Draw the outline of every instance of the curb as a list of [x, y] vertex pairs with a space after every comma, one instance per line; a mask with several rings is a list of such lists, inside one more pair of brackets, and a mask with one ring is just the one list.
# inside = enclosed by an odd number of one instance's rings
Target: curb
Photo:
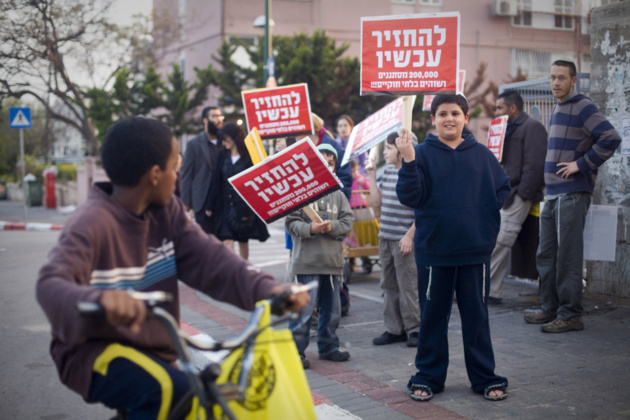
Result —
[[63, 225], [52, 224], [48, 223], [21, 223], [0, 221], [0, 230], [7, 230], [46, 231], [57, 231], [62, 229]]

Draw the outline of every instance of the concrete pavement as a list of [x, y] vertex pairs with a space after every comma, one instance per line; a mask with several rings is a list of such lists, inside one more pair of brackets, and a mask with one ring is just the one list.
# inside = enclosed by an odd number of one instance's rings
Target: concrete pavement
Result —
[[[307, 355], [311, 362], [307, 377], [312, 390], [317, 397], [336, 405], [363, 419], [458, 418], [485, 419], [519, 418], [588, 419], [594, 418], [613, 419], [630, 418], [630, 401], [627, 390], [630, 384], [630, 308], [610, 302], [585, 298], [585, 331], [560, 334], [543, 334], [538, 326], [523, 322], [523, 311], [539, 305], [537, 288], [513, 281], [505, 285], [503, 305], [490, 306], [491, 329], [498, 373], [509, 378], [509, 397], [503, 402], [489, 402], [471, 391], [464, 365], [459, 314], [454, 304], [449, 330], [450, 364], [445, 391], [435, 396], [431, 402], [421, 403], [410, 400], [405, 391], [407, 380], [415, 371], [413, 363], [415, 351], [402, 343], [378, 347], [372, 345], [371, 340], [383, 331], [378, 265], [372, 275], [355, 274], [350, 285], [351, 305], [349, 316], [343, 318], [338, 332], [343, 346], [352, 354], [349, 362], [338, 364], [319, 360], [313, 339]], [[220, 339], [231, 336], [243, 326], [248, 314], [183, 287], [182, 292], [182, 319], [195, 328]], [[26, 368], [20, 372], [23, 377], [14, 382], [10, 376], [3, 375], [0, 397], [0, 413], [6, 413], [7, 404], [17, 398], [25, 398], [38, 381], [26, 379], [36, 371], [47, 386], [41, 392], [71, 393], [56, 382], [56, 374], [50, 369], [51, 361], [45, 358], [46, 348], [38, 352], [39, 361], [19, 360]], [[12, 310], [26, 311], [13, 306], [14, 295], [5, 295], [8, 283], [15, 280], [8, 270], [18, 270], [18, 265], [1, 254], [12, 250], [16, 241], [23, 242], [32, 234], [51, 244], [58, 234], [54, 232], [0, 232], [0, 257], [5, 263], [11, 261], [11, 266], [3, 265], [1, 279], [3, 294], [2, 317], [7, 320], [4, 308], [12, 302]], [[252, 257], [259, 253], [264, 260], [273, 253], [275, 263], [264, 268], [279, 279], [284, 277], [281, 224], [271, 227], [273, 243], [252, 243]], [[36, 209], [29, 213], [30, 222], [61, 223], [68, 217], [58, 215], [52, 210], [41, 209], [36, 218]], [[18, 202], [18, 218], [9, 218], [15, 203], [0, 202], [0, 221], [20, 221], [19, 210], [23, 211]], [[46, 251], [41, 245], [29, 259], [33, 273], [44, 261]], [[22, 327], [19, 342], [28, 347], [28, 328]], [[20, 352], [4, 338], [2, 348], [11, 352]], [[34, 362], [46, 365], [44, 370], [31, 371]], [[48, 418], [39, 411], [23, 418]], [[38, 328], [37, 346], [46, 346]], [[3, 363], [3, 373], [19, 374], [10, 369]], [[77, 405], [76, 415], [82, 402], [75, 398], [70, 403]], [[10, 322], [20, 323], [22, 318], [13, 315]], [[71, 415], [53, 418], [84, 418]]]

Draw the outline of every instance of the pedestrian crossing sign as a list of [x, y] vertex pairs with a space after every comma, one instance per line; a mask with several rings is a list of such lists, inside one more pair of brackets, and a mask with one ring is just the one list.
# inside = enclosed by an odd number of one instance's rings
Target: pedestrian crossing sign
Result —
[[10, 128], [31, 128], [31, 112], [30, 108], [26, 107], [27, 108], [9, 107], [9, 124]]

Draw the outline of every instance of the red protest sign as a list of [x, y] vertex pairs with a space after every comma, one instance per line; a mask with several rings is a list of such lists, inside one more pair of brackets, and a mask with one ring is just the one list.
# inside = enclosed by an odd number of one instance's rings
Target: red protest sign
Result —
[[[344, 156], [341, 165], [344, 165], [355, 157], [360, 155], [380, 142], [385, 141], [388, 135], [393, 132], [400, 133], [402, 126], [404, 96], [393, 101], [355, 126], [352, 130]], [[411, 101], [410, 108], [415, 100], [415, 96], [408, 97]]]
[[323, 158], [308, 138], [304, 139], [276, 154], [255, 166], [232, 177], [228, 180], [234, 188], [258, 216], [268, 224], [317, 200], [321, 197], [341, 188], [341, 184], [337, 178], [332, 172]]
[[297, 84], [274, 88], [249, 90], [241, 92], [247, 123], [248, 131], [252, 131], [256, 127], [262, 139], [302, 134], [313, 134], [313, 128], [308, 90], [307, 84]]
[[[425, 95], [423, 101], [422, 111], [431, 111], [431, 105], [432, 101], [435, 96], [436, 95]], [[464, 89], [466, 74], [466, 70], [461, 70], [461, 68], [458, 72], [459, 84], [458, 86], [460, 90], [459, 92], [463, 93]]]
[[367, 17], [361, 18], [361, 95], [382, 93], [397, 94], [456, 92], [462, 90], [458, 88], [459, 48], [459, 12], [393, 16]]
[[502, 158], [503, 148], [507, 125], [508, 116], [505, 115], [500, 117], [496, 118], [491, 121], [488, 133], [487, 146], [501, 163]]

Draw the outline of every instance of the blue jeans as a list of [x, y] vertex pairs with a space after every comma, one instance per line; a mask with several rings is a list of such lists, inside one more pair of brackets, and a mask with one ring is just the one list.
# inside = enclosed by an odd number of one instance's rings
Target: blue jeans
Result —
[[318, 320], [318, 336], [317, 340], [318, 346], [318, 351], [320, 355], [328, 355], [338, 350], [339, 346], [339, 341], [336, 331], [339, 325], [341, 309], [340, 296], [341, 276], [337, 275], [297, 275], [298, 282], [305, 284], [315, 281], [319, 282], [318, 288], [310, 291], [310, 301], [306, 306], [301, 309], [297, 319], [289, 321], [289, 328], [292, 332], [299, 354], [303, 355], [309, 343], [310, 330], [314, 306], [316, 303], [319, 315]]

